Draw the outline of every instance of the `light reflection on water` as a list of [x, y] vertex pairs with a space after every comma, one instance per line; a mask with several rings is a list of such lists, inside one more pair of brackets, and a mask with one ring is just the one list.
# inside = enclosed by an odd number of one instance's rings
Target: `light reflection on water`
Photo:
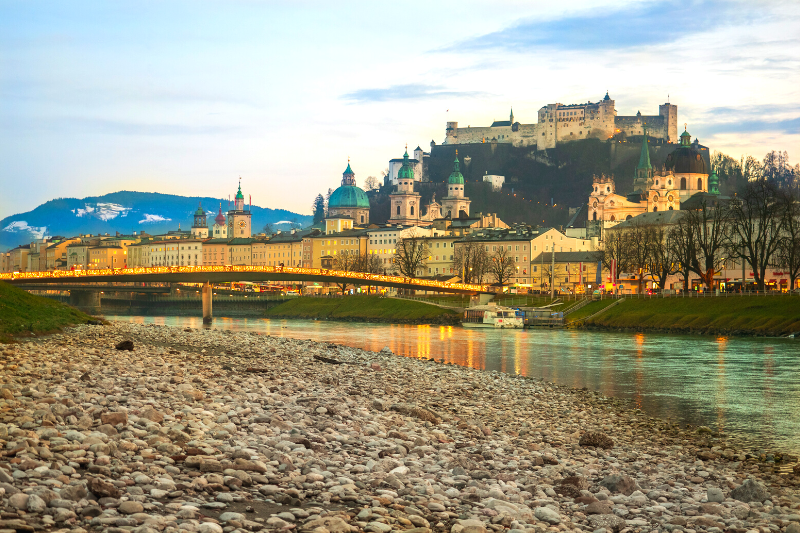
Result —
[[[265, 333], [269, 335], [336, 343], [376, 351], [388, 346], [394, 353], [410, 357], [435, 359], [483, 370], [492, 370], [535, 377], [576, 388], [586, 387], [609, 396], [628, 399], [651, 416], [697, 425], [706, 425], [772, 448], [800, 453], [800, 343], [794, 340], [611, 333], [548, 329], [501, 331], [443, 326], [421, 326], [246, 318], [215, 318], [213, 328]], [[203, 328], [202, 319], [193, 317], [147, 317], [113, 316], [108, 319], [138, 323]]]

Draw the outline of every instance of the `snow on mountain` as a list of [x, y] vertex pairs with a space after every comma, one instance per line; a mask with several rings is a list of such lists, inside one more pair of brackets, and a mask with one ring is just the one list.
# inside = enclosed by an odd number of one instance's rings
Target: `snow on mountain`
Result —
[[77, 217], [92, 216], [101, 220], [106, 221], [111, 220], [119, 216], [126, 217], [132, 208], [125, 207], [119, 204], [111, 203], [98, 203], [94, 205], [86, 204], [84, 208], [80, 208], [72, 209], [72, 212], [76, 214]]
[[15, 232], [28, 232], [36, 239], [41, 239], [47, 234], [47, 226], [39, 227], [30, 226], [26, 221], [14, 221], [3, 229], [3, 231], [14, 233]]

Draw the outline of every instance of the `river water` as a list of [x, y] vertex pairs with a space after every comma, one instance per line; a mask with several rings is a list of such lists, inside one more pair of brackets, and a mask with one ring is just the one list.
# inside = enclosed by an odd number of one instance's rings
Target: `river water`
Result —
[[[465, 329], [458, 327], [423, 326], [248, 318], [215, 318], [213, 328], [257, 332], [276, 336], [331, 342], [376, 351], [388, 346], [395, 354], [419, 358], [431, 358], [483, 370], [510, 373], [545, 379], [566, 386], [596, 390], [606, 395], [629, 400], [650, 416], [714, 428], [767, 449], [795, 453], [800, 452], [800, 341], [788, 339], [740, 338], [592, 332], [552, 329], [515, 330]], [[200, 318], [170, 317], [107, 316], [108, 320], [199, 328], [204, 327]]]

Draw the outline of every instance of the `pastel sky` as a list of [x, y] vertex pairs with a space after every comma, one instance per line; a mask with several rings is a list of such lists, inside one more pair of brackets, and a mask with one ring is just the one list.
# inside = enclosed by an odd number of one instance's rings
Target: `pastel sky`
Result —
[[680, 0], [639, 2], [589, 0], [579, 2], [491, 1], [426, 2], [192, 1], [41, 2], [0, 0], [0, 218], [28, 210], [55, 197], [79, 197], [128, 190], [225, 197], [234, 194], [239, 175], [254, 204], [309, 213], [314, 195], [338, 185], [349, 156], [359, 184], [370, 175], [379, 176], [390, 158], [402, 156], [404, 145], [428, 147], [431, 140], [442, 142], [447, 119], [466, 125], [487, 125], [508, 115], [510, 105], [520, 123], [536, 123], [536, 111], [545, 104], [598, 101], [608, 89], [620, 115], [657, 114], [657, 106], [668, 99], [678, 105], [679, 118], [703, 144], [734, 156], [751, 153], [760, 159], [771, 149], [787, 150], [793, 164], [800, 160], [800, 2], [737, 2]]

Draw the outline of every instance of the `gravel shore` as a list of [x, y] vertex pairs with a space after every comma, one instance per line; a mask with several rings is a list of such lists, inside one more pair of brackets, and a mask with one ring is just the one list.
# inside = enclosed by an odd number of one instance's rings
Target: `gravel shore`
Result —
[[[40, 340], [0, 346], [0, 533], [44, 531], [165, 532], [301, 531], [386, 533], [390, 531], [472, 533], [492, 531], [588, 531], [602, 533], [663, 531], [720, 533], [773, 532], [800, 533], [800, 469], [779, 475], [774, 463], [760, 460], [706, 428], [685, 430], [590, 391], [559, 387], [539, 380], [448, 365], [317, 342], [215, 330], [198, 330], [116, 323], [109, 326], [82, 326]], [[133, 351], [114, 349], [125, 340], [133, 341]]]

